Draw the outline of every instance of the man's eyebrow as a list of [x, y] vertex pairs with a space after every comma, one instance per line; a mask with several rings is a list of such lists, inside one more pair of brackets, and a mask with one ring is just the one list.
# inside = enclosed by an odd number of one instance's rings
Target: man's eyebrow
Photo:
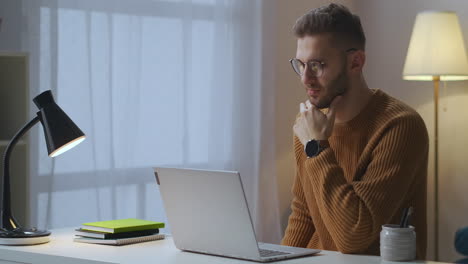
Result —
[[308, 61], [317, 61], [321, 62], [327, 60], [325, 58], [321, 57], [316, 57]]
[[312, 61], [323, 62], [327, 60], [322, 57], [314, 57], [306, 60], [305, 60], [298, 58], [296, 58], [305, 63], [308, 62]]
[[316, 61], [322, 62], [326, 61], [326, 59], [324, 55], [322, 54], [318, 54], [320, 55], [316, 55], [311, 57], [307, 57], [307, 60], [303, 60], [304, 57], [301, 58], [297, 57], [295, 57], [303, 62]]

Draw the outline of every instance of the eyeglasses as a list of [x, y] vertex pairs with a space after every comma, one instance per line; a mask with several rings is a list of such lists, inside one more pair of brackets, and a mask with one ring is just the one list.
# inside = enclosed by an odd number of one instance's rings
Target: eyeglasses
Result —
[[[319, 77], [323, 74], [325, 63], [321, 61], [312, 60], [305, 63], [300, 60], [296, 58], [294, 58], [289, 60], [290, 63], [293, 69], [299, 76], [303, 76], [305, 72], [307, 65], [307, 69], [311, 72], [311, 75], [315, 77]], [[351, 48], [345, 51], [346, 52], [357, 51], [357, 49], [355, 48]]]

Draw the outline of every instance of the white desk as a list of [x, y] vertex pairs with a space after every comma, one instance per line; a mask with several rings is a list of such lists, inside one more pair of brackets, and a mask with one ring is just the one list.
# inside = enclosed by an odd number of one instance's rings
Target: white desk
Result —
[[[143, 264], [147, 263], [170, 264], [185, 264], [236, 263], [247, 263], [254, 264], [254, 262], [186, 252], [176, 249], [170, 236], [164, 240], [121, 246], [114, 246], [78, 243], [72, 241], [74, 236], [72, 228], [62, 229], [52, 230], [51, 241], [46, 244], [31, 246], [0, 246], [0, 264], [18, 264], [22, 263], [53, 264], [57, 263], [64, 264], [89, 263], [95, 264], [102, 263], [114, 263]], [[281, 261], [272, 263], [281, 263], [294, 264], [305, 263], [309, 264], [318, 263], [336, 264], [340, 263], [352, 264], [379, 263], [403, 263], [401, 262], [383, 262], [380, 257], [373, 256], [353, 255], [342, 254], [334, 251], [323, 251], [315, 256]], [[437, 263], [428, 261], [419, 261], [417, 262], [404, 262], [407, 263]]]

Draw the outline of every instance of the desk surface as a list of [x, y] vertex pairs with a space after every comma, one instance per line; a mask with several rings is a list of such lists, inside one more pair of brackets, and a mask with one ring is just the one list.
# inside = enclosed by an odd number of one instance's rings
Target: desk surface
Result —
[[[254, 262], [186, 252], [181, 251], [175, 248], [172, 238], [169, 237], [163, 240], [120, 246], [99, 245], [93, 244], [77, 243], [72, 241], [74, 236], [72, 228], [52, 230], [51, 241], [46, 244], [31, 246], [0, 246], [0, 263], [36, 263], [40, 264], [45, 263], [51, 264], [56, 263], [66, 264], [85, 263], [137, 263], [141, 264], [150, 263], [163, 263], [174, 264], [189, 263], [193, 264], [228, 263], [257, 263]], [[437, 263], [429, 261], [403, 262], [381, 262], [381, 258], [376, 256], [353, 255], [343, 254], [333, 251], [323, 251], [319, 254], [314, 256], [274, 262], [272, 263], [281, 263], [294, 264], [305, 263], [309, 264], [318, 263], [338, 264], [339, 263], [353, 264], [374, 263]]]

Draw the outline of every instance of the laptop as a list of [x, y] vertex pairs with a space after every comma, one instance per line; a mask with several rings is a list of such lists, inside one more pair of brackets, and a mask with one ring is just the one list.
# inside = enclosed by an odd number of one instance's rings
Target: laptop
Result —
[[160, 191], [175, 245], [179, 250], [261, 262], [267, 262], [316, 254], [321, 251], [316, 249], [309, 249], [277, 245], [257, 242], [239, 172], [170, 168], [153, 168]]

